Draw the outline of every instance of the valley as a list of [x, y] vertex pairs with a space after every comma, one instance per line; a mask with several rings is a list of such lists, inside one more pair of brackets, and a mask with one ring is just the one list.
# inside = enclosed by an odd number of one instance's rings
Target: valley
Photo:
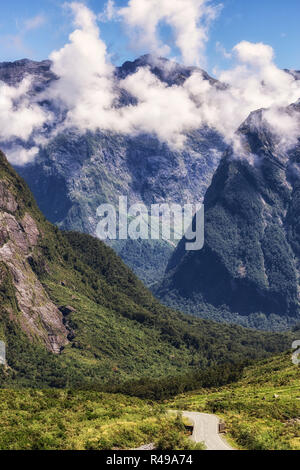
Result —
[[194, 413], [204, 413], [215, 414], [226, 423], [226, 440], [234, 449], [265, 450], [299, 450], [300, 375], [299, 366], [292, 365], [290, 352], [246, 367], [240, 380], [220, 388], [216, 387], [206, 388], [176, 396], [168, 400], [156, 401], [94, 391], [64, 390], [35, 390], [31, 389], [13, 390], [0, 389], [1, 400], [0, 411], [2, 426], [0, 432], [0, 449], [44, 450], [51, 449], [88, 450], [115, 449], [133, 449], [152, 442], [157, 449], [165, 450], [204, 449], [204, 445], [192, 443], [186, 431], [181, 415], [167, 413], [169, 409], [188, 410]]
[[285, 333], [269, 333], [246, 329], [236, 325], [225, 325], [181, 314], [161, 305], [109, 247], [88, 235], [72, 232], [62, 232], [46, 220], [39, 210], [27, 186], [7, 162], [4, 154], [0, 154], [1, 196], [1, 282], [0, 339], [6, 343], [7, 363], [0, 367], [1, 422], [0, 449], [98, 449], [132, 449], [151, 442], [159, 449], [205, 449], [202, 443], [193, 443], [188, 437], [181, 416], [167, 414], [170, 409], [216, 414], [226, 421], [230, 445], [243, 449], [298, 449], [299, 383], [299, 367], [293, 364], [289, 354], [268, 358], [282, 351], [286, 351], [298, 336], [298, 329]]
[[[226, 450], [222, 461], [259, 455], [255, 451], [300, 451], [300, 82], [299, 59], [299, 1], [273, 2], [244, 2], [205, 0], [148, 0], [32, 1], [13, 0], [0, 8], [0, 423], [0, 451], [59, 451], [96, 451], [97, 465], [125, 465], [140, 469], [145, 464], [203, 466], [203, 451]], [[206, 454], [214, 466], [215, 453]]]
[[[195, 131], [187, 133], [187, 142], [183, 149], [173, 149], [152, 135], [125, 136], [117, 133], [100, 131], [83, 133], [78, 129], [65, 130], [49, 140], [41, 149], [35, 160], [24, 165], [14, 164], [17, 171], [26, 181], [34, 195], [41, 210], [48, 220], [63, 229], [84, 232], [95, 236], [98, 220], [96, 213], [99, 204], [108, 203], [118, 206], [119, 196], [127, 196], [129, 203], [144, 203], [147, 207], [155, 203], [201, 203], [205, 192], [226, 146], [220, 134], [207, 126]], [[165, 241], [135, 241], [129, 240], [113, 242], [112, 246], [132, 270], [149, 286], [162, 278], [173, 248]], [[158, 63], [151, 55], [145, 55], [132, 62], [127, 62], [115, 70], [115, 78], [118, 83], [142, 69], [148, 70], [170, 87], [183, 84], [196, 69], [210, 83], [215, 87], [219, 84], [202, 70], [177, 64], [171, 67], [169, 61], [161, 59]], [[27, 75], [32, 81], [31, 93], [33, 101], [41, 99], [57, 78], [51, 69], [51, 61], [36, 62], [28, 60], [0, 64], [0, 79], [10, 85], [18, 86]], [[54, 126], [59, 127], [63, 117], [59, 108], [47, 100], [43, 105], [45, 111], [54, 113], [56, 117]], [[127, 92], [121, 91], [121, 106], [129, 106], [134, 100]], [[9, 151], [10, 147], [4, 142], [0, 144], [2, 149]], [[46, 133], [51, 135], [54, 129], [49, 128]]]
[[7, 375], [2, 374], [1, 383], [31, 386], [93, 386], [98, 387], [103, 384], [117, 385], [143, 377], [159, 379], [169, 375], [177, 376], [177, 384], [183, 374], [197, 374], [199, 368], [211, 367], [215, 364], [237, 364], [247, 359], [261, 358], [288, 348], [296, 337], [291, 333], [284, 334], [268, 333], [244, 329], [238, 326], [224, 325], [183, 315], [160, 304], [113, 251], [100, 241], [88, 235], [71, 232], [63, 232], [48, 222], [39, 210], [27, 186], [7, 162], [4, 154], [0, 154], [0, 171], [2, 186], [2, 193], [0, 202], [2, 245], [0, 249], [1, 271], [1, 294], [0, 339], [6, 343], [8, 367]]

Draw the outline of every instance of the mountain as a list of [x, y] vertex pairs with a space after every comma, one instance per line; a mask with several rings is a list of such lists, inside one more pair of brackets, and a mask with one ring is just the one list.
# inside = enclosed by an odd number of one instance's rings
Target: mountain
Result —
[[0, 63], [0, 80], [4, 82], [10, 86], [16, 86], [27, 76], [34, 77], [33, 83], [33, 87], [32, 92], [38, 92], [44, 90], [47, 85], [56, 78], [54, 74], [50, 71], [51, 63], [48, 59], [40, 62], [32, 61], [28, 59], [23, 59], [13, 62], [6, 62]]
[[38, 208], [27, 186], [7, 162], [4, 154], [0, 153], [0, 340], [5, 341], [7, 353], [7, 367], [0, 367], [0, 382], [2, 386], [59, 387], [75, 387], [102, 386], [106, 383], [117, 384], [142, 377], [157, 378], [201, 370], [209, 366], [214, 370], [216, 364], [237, 363], [288, 349], [292, 340], [291, 335], [256, 332], [236, 326], [223, 325], [181, 314], [161, 305], [109, 247], [89, 235], [72, 232], [63, 232], [47, 221]]
[[[183, 204], [187, 202], [194, 203], [201, 202], [222, 154], [226, 147], [222, 138], [215, 130], [203, 128], [187, 135], [187, 144], [183, 150], [174, 150], [151, 135], [128, 136], [99, 131], [94, 133], [88, 132], [83, 135], [80, 131], [72, 130], [59, 135], [42, 148], [34, 162], [22, 167], [16, 167], [19, 174], [26, 180], [36, 199], [40, 208], [48, 220], [66, 230], [74, 230], [94, 235], [98, 221], [96, 211], [100, 204], [108, 202], [117, 205], [119, 196], [127, 195], [129, 203], [143, 202], [149, 207], [153, 203], [171, 202]], [[150, 285], [162, 277], [174, 247], [166, 242], [151, 241], [135, 242], [133, 248], [131, 240], [128, 245], [123, 242], [113, 243], [113, 247], [146, 284]], [[37, 62], [23, 60], [12, 63], [0, 63], [0, 80], [15, 86], [27, 75], [33, 78], [32, 93], [36, 99], [56, 78], [51, 71], [51, 61]], [[167, 59], [155, 59], [147, 54], [132, 62], [126, 62], [115, 71], [116, 79], [120, 80], [135, 72], [141, 67], [149, 67], [152, 73], [169, 86], [183, 83], [196, 68], [173, 64], [171, 68]], [[53, 103], [43, 102], [43, 106], [57, 114], [57, 122], [60, 119], [59, 111], [55, 109]], [[122, 104], [131, 104], [133, 98], [126, 93], [121, 93]], [[202, 76], [216, 86], [221, 85], [202, 70]]]
[[[204, 199], [205, 209], [205, 244], [203, 250], [196, 252], [186, 252], [184, 248], [185, 240], [182, 240], [168, 265], [165, 278], [157, 293], [165, 303], [202, 316], [220, 321], [232, 321], [247, 326], [271, 329], [286, 328], [300, 321], [299, 287], [300, 269], [300, 172], [300, 130], [294, 144], [287, 148], [265, 123], [263, 109], [251, 114], [239, 130], [239, 135], [244, 138], [245, 156], [237, 156], [229, 152], [222, 159]], [[300, 102], [288, 107], [285, 112], [293, 116], [296, 124], [300, 111]], [[286, 133], [283, 137], [288, 141]]]

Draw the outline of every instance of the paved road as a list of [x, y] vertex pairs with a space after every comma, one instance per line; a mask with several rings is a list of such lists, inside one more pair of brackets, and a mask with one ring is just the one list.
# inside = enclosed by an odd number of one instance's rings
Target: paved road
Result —
[[219, 419], [214, 415], [204, 413], [194, 412], [189, 412], [187, 411], [182, 413], [184, 417], [190, 419], [194, 424], [194, 430], [191, 438], [195, 443], [204, 442], [206, 446], [207, 450], [235, 450], [229, 446], [221, 436], [218, 431]]

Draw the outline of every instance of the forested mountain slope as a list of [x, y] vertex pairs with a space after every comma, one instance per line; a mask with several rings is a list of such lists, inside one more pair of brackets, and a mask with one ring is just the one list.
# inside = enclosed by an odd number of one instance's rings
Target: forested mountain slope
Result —
[[0, 230], [1, 237], [0, 256], [0, 339], [6, 343], [8, 368], [1, 368], [1, 385], [58, 386], [93, 386], [109, 382], [116, 383], [140, 377], [161, 377], [167, 375], [178, 375], [188, 371], [198, 370], [216, 363], [236, 363], [248, 358], [260, 357], [289, 348], [291, 341], [290, 335], [269, 334], [247, 330], [237, 326], [225, 326], [183, 315], [163, 306], [158, 302], [114, 252], [104, 244], [88, 235], [62, 232], [46, 220], [39, 210], [26, 184], [15, 172], [1, 152], [0, 157]]
[[[239, 134], [244, 140], [244, 155], [236, 155], [228, 151], [221, 162], [204, 199], [205, 209], [205, 244], [203, 250], [196, 252], [185, 252], [185, 239], [181, 242], [169, 263], [164, 283], [158, 288], [158, 295], [167, 303], [208, 318], [224, 321], [231, 321], [250, 326], [275, 329], [285, 328], [300, 321], [299, 285], [300, 271], [300, 227], [299, 223], [300, 207], [300, 129], [294, 144], [286, 148], [277, 136], [267, 127], [261, 110], [251, 114], [239, 130]], [[299, 102], [286, 109], [286, 113], [292, 113], [296, 123], [299, 118], [300, 106]]]

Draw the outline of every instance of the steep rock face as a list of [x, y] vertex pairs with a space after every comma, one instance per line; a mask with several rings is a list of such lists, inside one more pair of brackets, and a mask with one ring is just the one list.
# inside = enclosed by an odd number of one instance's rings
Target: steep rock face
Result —
[[6, 83], [11, 86], [16, 86], [28, 75], [34, 78], [33, 82], [34, 86], [33, 91], [38, 92], [45, 88], [50, 82], [56, 78], [54, 74], [50, 70], [51, 63], [48, 59], [40, 62], [32, 61], [28, 59], [23, 59], [13, 62], [6, 62], [0, 63], [0, 80]]
[[[129, 203], [142, 202], [148, 205], [159, 202], [172, 202], [176, 203], [197, 202], [202, 201], [205, 189], [209, 183], [214, 169], [218, 162], [220, 153], [224, 146], [213, 131], [207, 129], [193, 133], [189, 139], [189, 151], [178, 152], [170, 150], [167, 145], [159, 143], [154, 137], [146, 136], [133, 138], [102, 133], [88, 134], [83, 137], [75, 133], [69, 133], [59, 137], [41, 152], [34, 163], [22, 168], [17, 168], [18, 172], [25, 178], [37, 199], [41, 209], [50, 220], [64, 228], [80, 230], [94, 235], [97, 224], [96, 210], [99, 204], [107, 202], [118, 204], [118, 196], [128, 196]], [[215, 151], [211, 148], [215, 144]], [[200, 186], [197, 181], [201, 181]]]
[[[182, 151], [173, 150], [153, 136], [148, 135], [132, 136], [118, 135], [106, 132], [87, 133], [83, 135], [75, 129], [58, 136], [42, 149], [34, 163], [17, 168], [30, 187], [42, 211], [50, 221], [66, 229], [74, 229], [94, 235], [98, 221], [96, 211], [99, 204], [107, 202], [117, 204], [119, 196], [127, 195], [130, 203], [143, 202], [147, 205], [160, 202], [187, 203], [201, 202], [225, 147], [223, 140], [217, 132], [208, 128], [204, 128], [187, 135], [187, 144]], [[165, 269], [170, 253], [170, 245], [154, 243], [144, 243], [149, 253], [149, 258], [137, 258], [137, 254], [143, 251], [143, 247], [138, 246], [135, 257], [126, 257], [126, 250], [123, 243], [114, 243], [114, 248], [147, 284], [157, 280], [157, 274]], [[120, 80], [137, 71], [139, 67], [147, 66], [157, 77], [168, 85], [182, 84], [196, 68], [172, 65], [165, 59], [155, 59], [147, 54], [133, 62], [126, 62], [123, 66], [116, 69], [116, 79]], [[9, 64], [0, 64], [0, 80], [15, 85], [27, 74], [33, 78], [33, 93], [37, 94], [48, 86], [56, 77], [51, 73], [51, 62], [45, 61], [40, 63], [24, 60]], [[165, 245], [165, 255], [160, 260], [160, 265], [154, 264], [151, 273], [147, 269], [156, 249], [161, 250]], [[122, 105], [132, 103], [132, 97], [125, 93], [121, 95]], [[217, 86], [221, 85], [202, 70], [204, 78]], [[47, 102], [43, 104], [55, 112], [52, 104]]]
[[[165, 281], [158, 291], [161, 298], [170, 304], [180, 306], [197, 314], [221, 320], [232, 320], [246, 325], [273, 328], [295, 323], [300, 319], [299, 277], [300, 273], [299, 215], [300, 167], [300, 143], [294, 145], [292, 149], [284, 150], [275, 135], [270, 132], [262, 120], [262, 110], [252, 114], [238, 131], [245, 136], [248, 157], [238, 158], [229, 153], [223, 158], [208, 190], [205, 196], [205, 246], [200, 252], [186, 252], [184, 247], [185, 241], [181, 241], [168, 266]], [[300, 112], [300, 104], [298, 103], [288, 108], [294, 112]], [[169, 290], [174, 293], [170, 297]]]
[[[36, 222], [18, 198], [18, 189], [5, 175], [1, 175], [0, 184], [0, 283], [4, 289], [6, 283], [10, 282], [17, 306], [17, 316], [15, 320], [31, 339], [35, 338], [42, 342], [51, 352], [58, 353], [67, 342], [67, 332], [62, 321], [62, 316], [57, 307], [53, 304], [38, 278], [32, 269], [30, 262], [33, 254], [37, 249], [38, 241], [43, 235]], [[0, 166], [6, 165], [4, 156], [0, 152]], [[5, 314], [14, 316], [14, 312], [7, 306]]]

